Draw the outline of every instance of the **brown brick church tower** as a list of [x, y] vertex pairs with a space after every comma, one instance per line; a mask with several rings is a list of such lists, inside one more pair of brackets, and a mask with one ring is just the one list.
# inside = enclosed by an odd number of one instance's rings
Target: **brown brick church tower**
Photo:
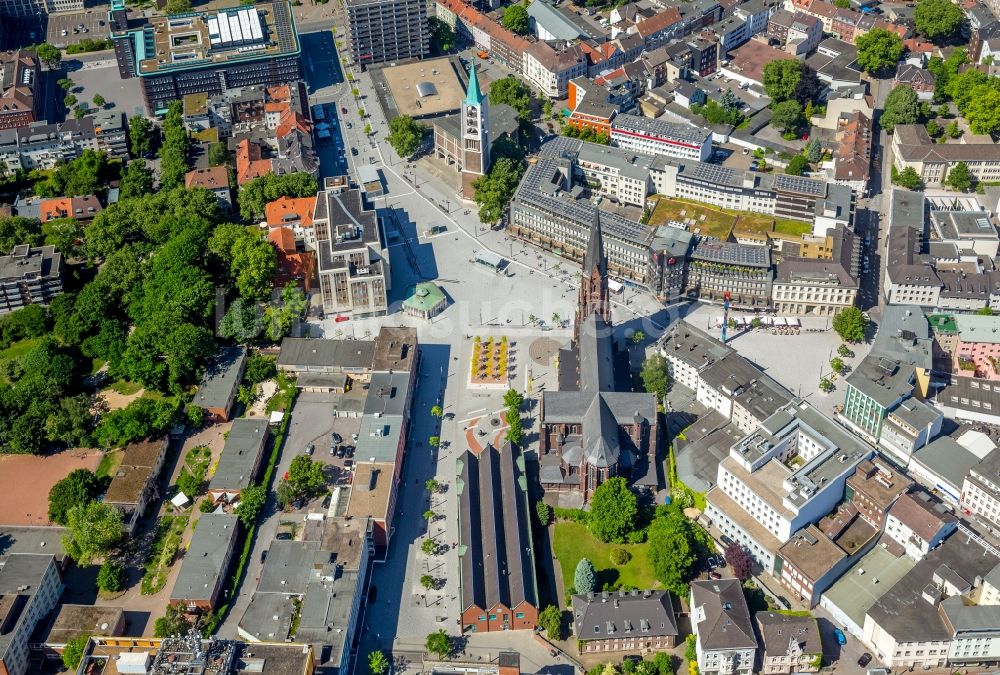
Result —
[[599, 209], [594, 209], [589, 240], [582, 267], [583, 277], [581, 283], [574, 328], [574, 337], [577, 342], [580, 338], [580, 331], [585, 319], [592, 313], [596, 313], [607, 325], [611, 324], [611, 309], [609, 295], [607, 264], [602, 238]]

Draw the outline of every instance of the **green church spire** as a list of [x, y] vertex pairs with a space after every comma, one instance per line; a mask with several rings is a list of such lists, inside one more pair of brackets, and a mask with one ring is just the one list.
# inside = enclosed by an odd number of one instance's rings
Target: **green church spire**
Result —
[[475, 63], [472, 62], [469, 77], [469, 83], [465, 103], [469, 105], [474, 105], [478, 106], [482, 104], [483, 100], [483, 96], [479, 86]]

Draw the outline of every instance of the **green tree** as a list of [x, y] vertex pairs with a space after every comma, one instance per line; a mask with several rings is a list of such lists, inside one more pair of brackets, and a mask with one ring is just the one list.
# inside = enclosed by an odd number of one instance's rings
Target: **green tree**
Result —
[[401, 115], [391, 119], [389, 123], [389, 130], [388, 141], [399, 156], [405, 158], [412, 156], [418, 149], [425, 132], [425, 127], [414, 121], [412, 117]]
[[473, 184], [474, 194], [474, 199], [480, 208], [478, 213], [481, 223], [493, 224], [500, 220], [517, 187], [525, 168], [523, 164], [506, 158], [502, 158], [493, 163], [490, 173], [475, 180]]
[[179, 14], [191, 11], [192, 7], [192, 4], [191, 0], [168, 0], [165, 8], [168, 15]]
[[965, 22], [965, 15], [961, 8], [948, 0], [918, 0], [914, 13], [914, 21], [917, 31], [931, 41], [939, 42], [947, 40], [955, 35]]
[[440, 436], [434, 435], [429, 437], [428, 441], [428, 445], [437, 448], [440, 444]]
[[248, 221], [255, 220], [263, 216], [265, 204], [281, 197], [312, 197], [317, 193], [319, 186], [315, 177], [310, 174], [301, 172], [280, 175], [269, 173], [249, 181], [240, 187], [237, 199], [241, 215]]
[[99, 494], [101, 489], [100, 482], [92, 471], [85, 469], [76, 469], [64, 478], [55, 483], [50, 490], [49, 497], [48, 516], [49, 520], [63, 526], [68, 525], [68, 513], [72, 508], [85, 506]]
[[377, 650], [369, 653], [368, 660], [369, 669], [373, 675], [382, 675], [389, 669], [389, 662], [384, 652], [380, 650]]
[[489, 101], [492, 105], [507, 104], [517, 111], [521, 120], [526, 121], [531, 118], [531, 110], [532, 94], [530, 88], [519, 79], [512, 76], [507, 76], [491, 83], [489, 93]]
[[205, 418], [205, 410], [197, 405], [188, 404], [185, 411], [185, 415], [187, 423], [192, 429], [199, 429], [203, 426]]
[[137, 159], [128, 163], [122, 173], [120, 183], [120, 197], [125, 199], [144, 196], [153, 192], [154, 183], [153, 172], [142, 159]]
[[698, 558], [691, 531], [694, 525], [688, 521], [678, 509], [669, 509], [668, 514], [654, 519], [648, 530], [649, 546], [647, 552], [649, 564], [655, 578], [666, 588], [682, 596], [686, 595], [685, 584]]
[[968, 169], [968, 165], [964, 162], [959, 162], [948, 172], [944, 184], [959, 192], [966, 192], [972, 189], [975, 183], [975, 179]]
[[853, 351], [845, 344], [841, 344], [838, 348], [837, 352], [840, 357], [845, 358], [853, 358], [855, 355]]
[[235, 268], [236, 272], [235, 282], [236, 288], [242, 298], [247, 299], [263, 299], [269, 294], [277, 269], [276, 250], [270, 242], [260, 237], [242, 237], [233, 246], [231, 268]]
[[429, 521], [433, 520], [436, 515], [436, 514], [433, 510], [429, 509], [427, 509], [423, 514], [424, 519]]
[[793, 100], [788, 100], [776, 104], [772, 108], [772, 114], [771, 125], [786, 134], [797, 133], [803, 124], [802, 109], [799, 103]]
[[174, 635], [184, 635], [191, 629], [193, 625], [187, 618], [181, 605], [177, 604], [168, 604], [164, 616], [157, 619], [154, 624], [154, 637], [160, 638], [167, 637]]
[[814, 71], [802, 61], [795, 59], [779, 59], [766, 64], [763, 73], [763, 85], [768, 95], [776, 103], [794, 99], [803, 105], [815, 99], [821, 88], [817, 77]]
[[985, 306], [974, 312], [978, 315], [983, 316], [994, 316], [995, 312], [990, 306]]
[[425, 642], [425, 650], [441, 659], [447, 658], [451, 654], [452, 648], [452, 644], [450, 638], [443, 628], [428, 635]]
[[896, 125], [903, 124], [916, 124], [919, 118], [919, 105], [916, 93], [909, 85], [898, 85], [888, 94], [880, 120], [880, 124], [886, 132], [891, 133]]
[[505, 408], [509, 411], [518, 411], [523, 404], [525, 398], [521, 393], [514, 389], [508, 389], [503, 398]]
[[103, 108], [106, 102], [103, 96], [99, 94], [95, 94], [92, 100], [93, 104], [98, 108]]
[[262, 485], [252, 485], [240, 492], [239, 503], [235, 509], [235, 513], [246, 528], [250, 528], [254, 525], [266, 502], [267, 498], [267, 489]]
[[435, 494], [440, 487], [440, 483], [434, 478], [431, 478], [425, 481], [425, 489], [428, 493]]
[[152, 122], [147, 118], [140, 115], [129, 118], [129, 139], [133, 156], [140, 157], [144, 157], [153, 151], [156, 138], [156, 131]]
[[455, 41], [455, 32], [448, 24], [433, 16], [428, 17], [428, 27], [431, 39], [431, 51], [436, 55], [443, 55], [449, 53], [454, 49]]
[[637, 329], [633, 333], [630, 339], [631, 343], [637, 345], [642, 344], [646, 338], [644, 331]]
[[35, 52], [39, 60], [46, 65], [49, 69], [54, 70], [60, 65], [62, 58], [62, 54], [59, 49], [48, 43], [43, 42], [35, 48]]
[[929, 137], [935, 138], [940, 135], [941, 131], [942, 131], [937, 121], [932, 119], [926, 123], [925, 128]]
[[614, 477], [599, 485], [592, 495], [590, 516], [587, 521], [593, 535], [604, 542], [624, 543], [626, 535], [635, 528], [635, 521], [638, 514], [638, 501], [636, 495], [632, 492], [624, 478]]
[[850, 0], [834, 0], [834, 5], [842, 9], [851, 9], [851, 5]]
[[527, 34], [529, 27], [529, 17], [526, 9], [517, 3], [506, 7], [503, 14], [502, 21], [503, 26], [508, 30], [514, 33], [521, 35]]
[[68, 533], [63, 536], [62, 542], [64, 550], [78, 565], [84, 566], [90, 564], [94, 557], [105, 555], [120, 543], [123, 535], [122, 514], [116, 507], [96, 501], [92, 501], [83, 506], [78, 505], [70, 508], [67, 514], [67, 523]]
[[229, 153], [225, 143], [220, 142], [218, 143], [213, 143], [209, 148], [208, 156], [209, 164], [212, 166], [221, 166], [226, 164], [229, 159]]
[[576, 592], [585, 595], [594, 591], [597, 583], [596, 576], [596, 571], [590, 560], [585, 557], [579, 560], [575, 569], [574, 576], [574, 588]]
[[429, 574], [425, 574], [420, 577], [420, 583], [422, 587], [426, 590], [430, 590], [434, 585], [435, 581], [433, 576]]
[[57, 85], [66, 92], [67, 92], [75, 86], [75, 84], [73, 80], [66, 78], [62, 78], [57, 81]]
[[61, 655], [61, 660], [65, 668], [69, 671], [76, 672], [83, 657], [86, 647], [89, 642], [91, 636], [88, 634], [83, 634], [72, 638], [67, 642]]
[[441, 418], [443, 414], [442, 408], [438, 405], [433, 405], [430, 411], [430, 415], [435, 418]]
[[421, 546], [421, 551], [426, 555], [432, 555], [437, 551], [437, 546], [433, 539], [427, 538], [422, 541]]
[[77, 97], [73, 94], [69, 93], [70, 94], [66, 94], [63, 100], [64, 105], [67, 109], [71, 109], [78, 101]]
[[908, 190], [917, 191], [921, 190], [923, 186], [922, 180], [913, 167], [909, 166], [900, 172], [894, 167], [892, 167], [891, 176], [891, 182]]
[[826, 393], [828, 393], [834, 389], [834, 383], [829, 379], [824, 377], [820, 379], [819, 386], [820, 390]]
[[109, 559], [102, 564], [99, 570], [96, 581], [98, 589], [106, 593], [115, 593], [124, 590], [125, 582], [125, 569], [122, 563]]
[[975, 88], [969, 102], [965, 105], [964, 114], [972, 133], [983, 135], [993, 134], [1000, 130], [1000, 91], [995, 86], [987, 85], [981, 85]]
[[807, 158], [803, 154], [798, 154], [793, 157], [785, 169], [785, 173], [789, 175], [801, 176], [812, 168]]
[[882, 28], [875, 28], [855, 40], [858, 51], [857, 63], [862, 69], [871, 74], [876, 74], [895, 67], [902, 57], [904, 49], [902, 39], [898, 34]]
[[547, 527], [551, 522], [553, 513], [551, 507], [546, 503], [540, 500], [536, 502], [536, 513], [540, 526]]
[[225, 312], [219, 334], [224, 338], [243, 344], [248, 344], [255, 341], [260, 335], [264, 326], [261, 320], [258, 302], [237, 298], [229, 306]]
[[666, 358], [658, 354], [654, 353], [647, 357], [643, 364], [641, 372], [641, 376], [645, 390], [648, 392], [656, 394], [658, 402], [662, 403], [669, 383], [668, 366]]
[[950, 139], [957, 139], [962, 137], [963, 133], [956, 119], [948, 125], [946, 129], [946, 133]]
[[851, 306], [845, 309], [835, 316], [832, 322], [832, 326], [843, 341], [850, 343], [858, 343], [864, 341], [865, 331], [867, 320], [859, 308]]
[[557, 605], [548, 605], [539, 613], [538, 620], [538, 625], [544, 629], [549, 640], [552, 641], [560, 641], [564, 639], [562, 613]]
[[271, 302], [265, 310], [265, 325], [268, 338], [275, 342], [279, 342], [283, 338], [291, 334], [293, 325], [303, 317], [308, 306], [308, 302], [303, 291], [297, 286], [290, 284], [281, 289], [280, 302]]
[[834, 373], [840, 374], [844, 370], [845, 364], [843, 360], [839, 357], [834, 357], [830, 362], [830, 366]]
[[306, 497], [314, 497], [326, 490], [326, 481], [323, 471], [323, 463], [314, 461], [308, 455], [298, 455], [292, 461], [288, 471], [288, 481], [297, 496]]
[[812, 138], [806, 148], [806, 157], [810, 163], [816, 163], [821, 161], [823, 152], [822, 146], [817, 138]]

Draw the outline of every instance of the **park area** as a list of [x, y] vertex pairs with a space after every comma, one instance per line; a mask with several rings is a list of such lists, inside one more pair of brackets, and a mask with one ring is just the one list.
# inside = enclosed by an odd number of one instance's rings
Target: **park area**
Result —
[[[555, 523], [554, 550], [560, 565], [565, 589], [572, 586], [576, 567], [581, 558], [588, 558], [594, 566], [597, 574], [596, 589], [601, 590], [607, 585], [641, 589], [654, 589], [661, 586], [654, 576], [647, 559], [648, 543], [636, 544], [627, 544], [605, 543], [593, 536], [585, 524], [566, 520], [562, 520]], [[622, 565], [617, 565], [612, 562], [611, 555], [613, 549], [623, 549], [631, 555], [630, 559]]]
[[786, 219], [777, 219], [766, 215], [729, 210], [687, 200], [660, 198], [649, 219], [649, 226], [656, 227], [672, 222], [685, 224], [687, 230], [693, 233], [717, 238], [724, 241], [734, 232], [762, 235], [784, 235], [797, 238], [812, 231], [809, 223]]

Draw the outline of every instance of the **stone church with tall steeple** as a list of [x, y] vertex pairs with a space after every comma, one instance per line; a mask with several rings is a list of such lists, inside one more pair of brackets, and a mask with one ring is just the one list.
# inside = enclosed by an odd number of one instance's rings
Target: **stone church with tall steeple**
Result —
[[435, 156], [457, 166], [461, 174], [461, 195], [470, 200], [473, 194], [472, 182], [488, 172], [492, 164], [494, 144], [507, 137], [516, 138], [519, 126], [519, 119], [516, 111], [507, 104], [490, 105], [487, 95], [482, 94], [476, 67], [474, 62], [470, 68], [466, 95], [457, 114], [439, 118], [433, 120]]
[[585, 503], [600, 484], [612, 477], [623, 476], [633, 485], [655, 490], [658, 484], [656, 465], [658, 445], [656, 394], [630, 391], [626, 357], [620, 369], [616, 367], [619, 356], [614, 345], [606, 254], [604, 249], [599, 210], [595, 209], [585, 256], [572, 343], [559, 353], [559, 390], [542, 392], [540, 411], [540, 435], [539, 450], [540, 480], [545, 490], [577, 493]]

